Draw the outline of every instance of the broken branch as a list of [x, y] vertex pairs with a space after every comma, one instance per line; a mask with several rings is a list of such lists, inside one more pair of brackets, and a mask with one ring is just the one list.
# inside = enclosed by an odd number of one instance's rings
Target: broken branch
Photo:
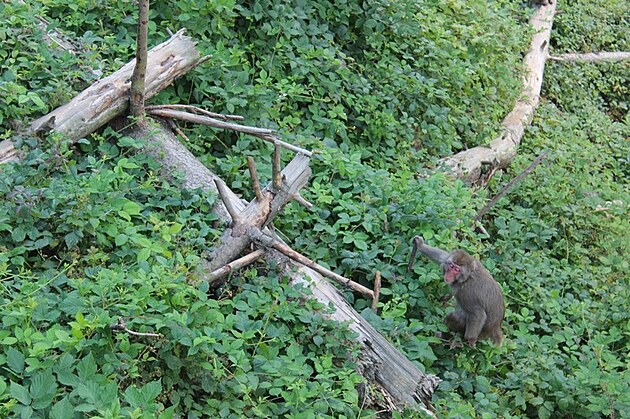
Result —
[[177, 104], [167, 104], [163, 105], [152, 105], [145, 108], [148, 112], [149, 110], [170, 109], [181, 109], [186, 110], [195, 114], [202, 114], [208, 116], [212, 118], [216, 118], [226, 120], [237, 120], [241, 121], [244, 120], [244, 117], [239, 115], [228, 115], [211, 112], [199, 107], [191, 105]]
[[239, 223], [240, 219], [240, 214], [238, 210], [233, 206], [228, 196], [227, 188], [223, 180], [219, 179], [215, 179], [214, 181], [221, 199], [225, 206], [228, 212], [232, 219], [233, 224]]
[[302, 197], [299, 193], [298, 193], [293, 196], [293, 199], [306, 208], [306, 209], [311, 210], [313, 206], [314, 205]]
[[257, 250], [238, 259], [233, 261], [214, 271], [206, 275], [204, 278], [207, 282], [213, 283], [218, 280], [224, 277], [233, 271], [239, 269], [248, 265], [252, 263], [264, 255], [264, 250]]
[[372, 302], [371, 308], [376, 314], [378, 305], [380, 293], [381, 283], [381, 275], [380, 271], [377, 271], [375, 277], [374, 291], [373, 292], [374, 296]]
[[342, 285], [350, 288], [360, 293], [369, 298], [374, 298], [374, 292], [366, 287], [351, 280], [335, 273], [311, 260], [299, 253], [280, 241], [270, 236], [266, 235], [259, 229], [251, 229], [249, 233], [252, 240], [257, 242], [264, 246], [273, 248], [291, 259], [304, 265], [327, 277], [331, 278]]
[[131, 79], [130, 96], [130, 114], [137, 118], [139, 123], [144, 123], [145, 80], [147, 64], [147, 46], [148, 30], [149, 8], [149, 0], [139, 0], [138, 5], [139, 14], [138, 18], [137, 31], [136, 59], [134, 68]]
[[115, 331], [123, 331], [129, 334], [134, 336], [145, 337], [153, 337], [160, 338], [162, 335], [155, 333], [150, 333], [136, 332], [131, 330], [127, 328], [126, 324], [123, 318], [119, 317], [117, 323], [110, 325], [110, 330]]
[[547, 57], [551, 60], [562, 62], [590, 62], [613, 61], [617, 61], [630, 60], [630, 52], [596, 52], [594, 53], [570, 53], [551, 56]]
[[238, 132], [251, 135], [273, 143], [277, 143], [288, 149], [308, 156], [312, 156], [312, 152], [282, 141], [278, 139], [275, 131], [269, 129], [253, 127], [221, 121], [211, 117], [203, 115], [199, 115], [175, 110], [159, 108], [157, 109], [154, 108], [147, 111], [149, 114], [165, 118], [172, 118], [213, 127], [216, 128]]
[[518, 175], [505, 185], [500, 192], [496, 195], [481, 209], [473, 220], [473, 224], [477, 223], [488, 211], [492, 207], [510, 190], [520, 181], [527, 175], [532, 172], [535, 167], [547, 156], [547, 152], [544, 152], [536, 158], [529, 166]]
[[282, 186], [282, 178], [280, 165], [281, 163], [281, 148], [279, 144], [275, 142], [274, 146], [274, 150], [272, 166], [272, 178], [273, 186], [276, 190], [280, 190]]
[[248, 163], [248, 167], [250, 174], [252, 188], [258, 201], [262, 201], [263, 197], [254, 161], [252, 157], [248, 155], [247, 159]]

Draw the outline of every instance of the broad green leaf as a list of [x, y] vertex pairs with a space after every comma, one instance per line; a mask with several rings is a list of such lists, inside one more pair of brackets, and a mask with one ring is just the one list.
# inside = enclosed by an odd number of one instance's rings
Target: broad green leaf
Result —
[[30, 405], [31, 401], [31, 397], [27, 388], [21, 385], [11, 381], [10, 390], [10, 394], [22, 404], [25, 405]]
[[6, 352], [7, 360], [7, 364], [10, 369], [17, 374], [21, 374], [24, 370], [25, 362], [25, 356], [19, 351], [13, 348], [9, 348]]
[[60, 401], [54, 404], [51, 410], [50, 415], [51, 419], [65, 419], [72, 418], [74, 414], [74, 408], [70, 402], [67, 395]]
[[46, 408], [51, 404], [57, 389], [57, 384], [51, 370], [47, 370], [36, 374], [32, 378], [30, 389], [30, 393], [33, 400], [32, 404], [33, 408], [37, 410]]

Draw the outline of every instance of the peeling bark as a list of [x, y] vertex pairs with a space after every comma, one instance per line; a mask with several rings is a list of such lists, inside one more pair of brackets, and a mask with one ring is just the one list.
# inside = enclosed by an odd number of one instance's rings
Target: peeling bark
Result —
[[[75, 97], [71, 101], [36, 120], [30, 126], [30, 132], [47, 131], [52, 130], [74, 141], [84, 137], [97, 130], [117, 116], [125, 112], [129, 104], [130, 81], [136, 60], [132, 60], [116, 72], [98, 81]], [[196, 43], [180, 31], [167, 41], [151, 49], [148, 54], [148, 67], [145, 84], [145, 97], [150, 98], [169, 85], [176, 79], [189, 71], [204, 60], [196, 48]], [[14, 144], [9, 140], [5, 140], [0, 143], [0, 149], [4, 150], [8, 156], [15, 156]], [[0, 164], [8, 161], [0, 158]]]

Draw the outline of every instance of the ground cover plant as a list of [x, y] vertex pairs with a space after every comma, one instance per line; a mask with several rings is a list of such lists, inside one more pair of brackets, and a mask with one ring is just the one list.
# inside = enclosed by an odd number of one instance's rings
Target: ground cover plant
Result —
[[[419, 0], [358, 2], [190, 1], [152, 3], [149, 41], [154, 45], [168, 37], [167, 29], [185, 28], [213, 58], [159, 95], [153, 102], [197, 103], [213, 111], [245, 115], [248, 123], [280, 130], [287, 141], [322, 151], [312, 163], [313, 175], [304, 196], [316, 205], [313, 212], [291, 203], [275, 225], [294, 248], [341, 274], [368, 285], [379, 270], [385, 280], [378, 315], [368, 308], [371, 303], [345, 290], [346, 299], [418, 366], [444, 379], [432, 401], [440, 417], [626, 417], [630, 411], [628, 229], [630, 160], [629, 69], [627, 63], [547, 64], [542, 103], [512, 167], [492, 180], [486, 193], [432, 170], [437, 158], [489, 141], [520, 90], [520, 62], [531, 34], [525, 24], [531, 10], [524, 2], [498, 1]], [[301, 299], [272, 266], [261, 264], [233, 276], [227, 286], [212, 294], [198, 279], [194, 267], [224, 228], [210, 211], [217, 197], [179, 188], [177, 180], [164, 181], [154, 160], [136, 152], [142, 145], [108, 129], [71, 146], [60, 137], [37, 140], [19, 135], [21, 125], [61, 104], [103, 74], [108, 74], [132, 57], [135, 46], [135, 5], [131, 2], [44, 2], [0, 3], [0, 135], [25, 147], [22, 163], [0, 167], [0, 263], [1, 291], [0, 416], [34, 417], [232, 417], [374, 417], [377, 413], [360, 405], [355, 349], [347, 327], [324, 320], [327, 308]], [[440, 301], [447, 290], [436, 267], [418, 260], [412, 274], [406, 271], [411, 238], [418, 233], [441, 248], [463, 247], [482, 258], [503, 289], [507, 305], [504, 347], [450, 348], [435, 337], [450, 306]], [[623, 0], [562, 2], [552, 37], [552, 53], [627, 49], [628, 12]], [[271, 177], [270, 147], [253, 138], [183, 125], [190, 140], [187, 146], [244, 197], [250, 200], [244, 153], [256, 158], [263, 181]], [[485, 200], [545, 150], [550, 156], [482, 219], [489, 237], [470, 224]], [[35, 16], [44, 16], [77, 43], [74, 54], [44, 43]], [[139, 338], [109, 329], [121, 316], [133, 331], [161, 333], [161, 338]]]

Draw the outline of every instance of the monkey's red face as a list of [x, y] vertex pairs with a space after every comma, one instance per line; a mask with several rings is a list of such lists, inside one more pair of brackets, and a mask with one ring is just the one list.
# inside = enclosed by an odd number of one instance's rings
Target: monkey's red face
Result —
[[452, 262], [447, 262], [444, 267], [444, 279], [446, 283], [451, 284], [455, 281], [460, 274], [461, 272], [461, 267], [458, 265]]

